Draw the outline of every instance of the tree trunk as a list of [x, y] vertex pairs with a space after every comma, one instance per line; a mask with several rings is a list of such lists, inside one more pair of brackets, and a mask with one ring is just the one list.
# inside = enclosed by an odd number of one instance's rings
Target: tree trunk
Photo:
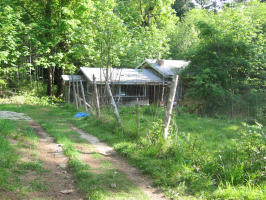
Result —
[[169, 134], [168, 132], [171, 120], [173, 105], [175, 97], [176, 91], [178, 80], [178, 75], [175, 75], [173, 78], [171, 85], [170, 91], [168, 99], [167, 106], [165, 113], [164, 126], [164, 139], [166, 140]]
[[64, 69], [62, 68], [57, 68], [56, 71], [57, 69], [56, 77], [55, 75], [56, 80], [55, 81], [58, 87], [57, 89], [57, 93], [56, 96], [60, 98], [62, 98], [63, 97], [64, 89], [65, 84], [61, 76], [62, 75], [64, 74]]
[[[51, 0], [46, 0], [45, 15], [45, 17], [46, 23], [44, 28], [46, 29], [45, 38], [45, 43], [51, 40], [51, 35], [49, 31], [48, 31], [50, 28], [52, 11], [51, 8]], [[48, 67], [48, 76], [47, 91], [47, 95], [52, 96], [53, 94], [53, 80], [52, 67]]]
[[96, 105], [97, 115], [97, 116], [99, 119], [101, 114], [100, 109], [99, 99], [97, 87], [96, 80], [95, 76], [93, 74], [93, 78], [94, 92]]
[[113, 107], [115, 116], [116, 116], [117, 121], [120, 127], [122, 127], [122, 123], [120, 117], [117, 107], [112, 94], [112, 91], [111, 91], [109, 83], [106, 81], [106, 85], [107, 93], [110, 99], [112, 107]]
[[80, 83], [81, 89], [82, 97], [84, 105], [85, 112], [88, 113], [88, 111], [86, 103], [87, 103], [86, 100], [84, 90], [83, 84], [81, 80], [80, 79]]
[[72, 79], [73, 93], [74, 101], [76, 109], [78, 109], [78, 101], [77, 96], [75, 83], [73, 79]]
[[50, 66], [48, 69], [48, 77], [47, 90], [47, 94], [48, 96], [52, 96], [53, 94], [53, 86], [52, 73], [52, 69]]

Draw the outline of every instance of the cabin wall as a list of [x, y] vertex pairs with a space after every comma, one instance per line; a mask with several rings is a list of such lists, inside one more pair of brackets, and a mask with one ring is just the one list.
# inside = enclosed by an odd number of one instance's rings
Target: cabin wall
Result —
[[[113, 96], [116, 102], [120, 104], [128, 105], [136, 103], [136, 99], [138, 98], [140, 104], [154, 104], [152, 103], [159, 105], [166, 101], [166, 97], [168, 92], [167, 86], [159, 85], [116, 85], [112, 84], [110, 85], [112, 92]], [[102, 105], [106, 105], [110, 103], [106, 92], [105, 85], [101, 84], [98, 84], [97, 87], [100, 103]], [[94, 99], [93, 86], [92, 84], [88, 84], [88, 91], [90, 91], [90, 94], [86, 94], [87, 99], [88, 97], [88, 102], [94, 103]], [[162, 95], [163, 90], [163, 86], [165, 88], [164, 91], [164, 95]], [[84, 90], [87, 91], [87, 88]]]

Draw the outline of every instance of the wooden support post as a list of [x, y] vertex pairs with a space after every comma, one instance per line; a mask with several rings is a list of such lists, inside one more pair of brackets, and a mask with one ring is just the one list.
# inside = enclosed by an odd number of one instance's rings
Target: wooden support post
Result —
[[[92, 109], [92, 106], [86, 102], [85, 103], [85, 104], [88, 108]], [[79, 99], [83, 102], [84, 102], [83, 99]]]
[[72, 79], [73, 92], [73, 96], [76, 109], [78, 109], [78, 102], [77, 97], [75, 84], [73, 78]]
[[64, 93], [65, 101], [67, 102], [68, 101], [67, 96], [68, 98], [68, 88], [67, 90], [68, 86], [65, 86], [64, 89]]
[[93, 78], [94, 92], [96, 104], [97, 117], [100, 118], [101, 112], [100, 111], [100, 107], [98, 93], [97, 87], [96, 80], [95, 76], [93, 74]]
[[86, 83], [87, 94], [89, 94], [89, 82], [87, 80]]
[[77, 94], [78, 106], [81, 106], [80, 93], [78, 83], [80, 82], [76, 81], [76, 90]]
[[136, 116], [137, 130], [137, 134], [139, 134], [140, 124], [139, 109], [139, 101], [137, 97], [136, 106]]
[[165, 83], [163, 79], [162, 91], [161, 100], [161, 104], [164, 105], [164, 97], [165, 93], [164, 95], [165, 91], [165, 87], [164, 83]]
[[71, 85], [71, 81], [69, 81], [68, 89], [67, 96], [67, 102], [70, 103], [71, 102], [70, 99]]
[[155, 99], [155, 95], [156, 91], [155, 88], [155, 84], [153, 87], [153, 103], [154, 105], [156, 100]]
[[80, 82], [82, 97], [84, 105], [85, 112], [88, 113], [88, 109], [86, 104], [86, 100], [84, 90], [83, 84], [81, 79], [79, 82]]
[[175, 75], [173, 78], [170, 88], [170, 91], [168, 99], [167, 106], [165, 113], [164, 126], [164, 139], [166, 140], [169, 134], [168, 131], [170, 125], [172, 113], [173, 105], [175, 98], [176, 90], [178, 82], [178, 75]]
[[112, 92], [110, 88], [110, 86], [107, 80], [106, 82], [106, 87], [107, 93], [110, 99], [112, 107], [113, 107], [115, 116], [116, 116], [117, 121], [120, 127], [122, 127], [122, 123], [120, 117], [116, 104], [113, 97]]

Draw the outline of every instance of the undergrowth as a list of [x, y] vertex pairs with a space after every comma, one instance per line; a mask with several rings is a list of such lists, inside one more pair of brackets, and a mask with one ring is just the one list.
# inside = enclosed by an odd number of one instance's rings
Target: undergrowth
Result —
[[264, 199], [265, 195], [265, 146], [265, 139], [264, 128], [260, 124], [252, 126], [240, 121], [230, 120], [223, 120], [199, 117], [183, 113], [182, 115], [174, 115], [174, 119], [170, 129], [170, 138], [165, 142], [162, 137], [162, 128], [163, 110], [159, 108], [145, 106], [140, 108], [140, 130], [137, 132], [136, 121], [136, 111], [135, 107], [124, 107], [120, 108], [120, 112], [124, 127], [122, 129], [118, 127], [112, 114], [109, 109], [103, 109], [103, 117], [99, 120], [94, 117], [82, 120], [73, 120], [73, 123], [112, 145], [134, 165], [153, 177], [155, 185], [164, 189], [168, 196], [174, 199], [185, 198], [210, 199]]
[[[84, 163], [80, 160], [81, 153], [76, 147], [76, 145], [88, 145], [88, 142], [83, 140], [78, 133], [74, 131], [70, 128], [70, 124], [76, 111], [74, 110], [72, 106], [59, 107], [49, 106], [32, 106], [26, 105], [21, 107], [17, 107], [13, 105], [3, 105], [2, 109], [26, 113], [41, 124], [42, 127], [54, 138], [56, 142], [62, 144], [66, 156], [69, 157], [69, 166], [75, 177], [75, 181], [78, 189], [85, 195], [85, 199], [90, 200], [113, 199], [130, 199], [147, 200], [146, 195], [136, 186], [127, 179], [124, 174], [112, 168], [110, 169], [105, 169], [97, 173], [94, 172], [88, 164]], [[110, 186], [115, 183], [115, 188]], [[35, 166], [27, 166], [31, 168]]]
[[[62, 127], [67, 123], [71, 123], [98, 137], [101, 141], [105, 141], [114, 147], [119, 153], [127, 158], [131, 164], [135, 166], [152, 177], [155, 185], [163, 189], [167, 196], [173, 199], [212, 199], [216, 200], [229, 199], [234, 200], [241, 199], [254, 200], [260, 200], [265, 199], [265, 137], [264, 128], [261, 124], [252, 125], [236, 120], [226, 120], [200, 117], [184, 113], [173, 116], [173, 123], [170, 129], [171, 135], [166, 143], [161, 137], [163, 109], [159, 108], [146, 106], [140, 107], [140, 129], [137, 131], [136, 122], [136, 111], [135, 107], [122, 107], [119, 109], [124, 128], [120, 128], [116, 122], [111, 110], [108, 108], [102, 108], [102, 117], [99, 119], [93, 116], [79, 119], [73, 117], [76, 112], [73, 107], [68, 105], [60, 107], [42, 107], [42, 119], [36, 112], [37, 107], [28, 107], [26, 106], [18, 108], [10, 105], [9, 109], [25, 112], [39, 120], [44, 128], [49, 132], [56, 138], [56, 134], [60, 134], [60, 138], [59, 143], [65, 143], [66, 153], [70, 152], [69, 156], [74, 159], [70, 163], [74, 171], [81, 172], [84, 166], [75, 160], [74, 150], [71, 143], [70, 133], [64, 132], [52, 125], [56, 123], [58, 127]], [[86, 180], [93, 179], [91, 174], [82, 174], [78, 179], [82, 185], [86, 185]], [[87, 195], [99, 195], [104, 193], [98, 188], [94, 188]], [[90, 181], [87, 188], [95, 184]], [[65, 123], [60, 126], [60, 121]]]
[[21, 176], [25, 176], [29, 172], [35, 172], [39, 175], [48, 172], [48, 170], [46, 170], [42, 167], [42, 163], [37, 159], [32, 161], [23, 161], [18, 151], [22, 148], [29, 150], [31, 149], [35, 149], [38, 142], [38, 139], [32, 129], [28, 127], [25, 123], [18, 122], [13, 120], [0, 119], [0, 200], [2, 196], [8, 199], [27, 199], [27, 193], [30, 192], [40, 191], [43, 189], [48, 187], [47, 185], [39, 181], [34, 181], [28, 184], [22, 183]]

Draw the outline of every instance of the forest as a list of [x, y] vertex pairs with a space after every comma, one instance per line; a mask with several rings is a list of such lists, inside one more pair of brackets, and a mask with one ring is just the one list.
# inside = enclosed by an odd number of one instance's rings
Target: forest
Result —
[[[0, 199], [83, 199], [90, 200], [143, 199], [168, 199], [261, 200], [265, 199], [265, 158], [266, 153], [265, 120], [265, 53], [266, 5], [264, 0], [91, 0], [0, 0]], [[67, 74], [78, 74], [81, 67], [100, 68], [135, 68], [146, 59], [156, 59], [159, 51], [162, 59], [191, 61], [179, 76], [179, 82], [187, 87], [182, 104], [174, 107], [167, 141], [162, 138], [163, 124], [162, 120], [166, 111], [164, 107], [158, 105], [117, 107], [122, 121], [118, 124], [110, 106], [101, 105], [101, 117], [97, 116], [95, 109], [89, 110], [89, 116], [81, 118], [72, 118], [78, 111], [65, 101], [65, 83], [60, 75]], [[119, 154], [108, 156], [101, 152], [102, 141]], [[55, 149], [67, 162], [50, 156], [50, 145], [56, 145]], [[8, 112], [25, 113], [23, 120], [10, 117], [2, 119]], [[83, 132], [99, 139], [98, 143], [90, 142]], [[139, 171], [134, 172], [124, 160]], [[141, 182], [141, 173], [148, 177]], [[79, 108], [80, 113], [85, 111]], [[46, 157], [52, 161], [47, 162]]]
[[143, 0], [118, 1], [112, 0], [99, 1], [57, 0], [38, 1], [16, 0], [2, 0], [0, 10], [1, 15], [0, 40], [0, 83], [1, 91], [18, 91], [24, 87], [45, 87], [47, 95], [63, 96], [63, 82], [60, 75], [75, 73], [80, 66], [97, 67], [130, 67], [134, 68], [146, 58], [156, 58], [158, 52], [161, 52], [164, 59], [182, 59], [191, 61], [189, 68], [184, 72], [183, 79], [189, 79], [189, 90], [187, 98], [196, 100], [189, 106], [188, 110], [202, 114], [218, 114], [243, 115], [263, 119], [263, 106], [265, 82], [265, 51], [265, 3], [256, 1], [241, 2], [237, 1], [221, 4], [205, 7], [211, 1], [198, 1], [198, 7], [190, 1], [156, 0], [149, 1]]

